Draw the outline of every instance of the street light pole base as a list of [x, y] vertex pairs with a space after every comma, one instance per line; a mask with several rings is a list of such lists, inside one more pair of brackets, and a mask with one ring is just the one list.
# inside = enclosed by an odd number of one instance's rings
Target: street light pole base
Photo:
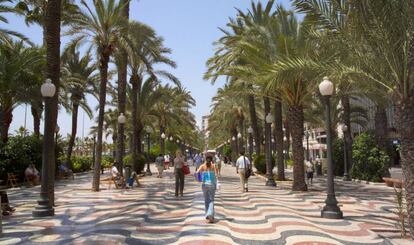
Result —
[[266, 186], [276, 187], [277, 186], [276, 182], [272, 179], [268, 179], [266, 182]]
[[321, 212], [321, 216], [322, 218], [333, 219], [343, 219], [343, 215], [342, 211], [338, 210], [339, 211], [322, 210]]
[[150, 176], [152, 176], [152, 174], [151, 170], [147, 168], [145, 175]]
[[45, 217], [54, 216], [54, 208], [49, 206], [49, 201], [47, 198], [43, 198], [40, 200], [38, 200], [38, 204], [32, 212], [32, 216], [35, 217]]
[[344, 175], [343, 177], [343, 181], [351, 181], [352, 180], [349, 175]]

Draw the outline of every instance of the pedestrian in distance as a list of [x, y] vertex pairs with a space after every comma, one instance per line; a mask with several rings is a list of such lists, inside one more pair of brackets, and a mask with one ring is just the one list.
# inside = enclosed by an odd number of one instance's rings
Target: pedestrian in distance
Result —
[[162, 178], [162, 174], [164, 169], [164, 158], [162, 154], [159, 154], [157, 158], [155, 160], [156, 165], [158, 172], [157, 178]]
[[176, 153], [176, 158], [174, 159], [174, 163], [175, 183], [175, 196], [177, 197], [180, 192], [180, 196], [183, 196], [184, 184], [184, 173], [183, 168], [184, 164], [186, 164], [181, 152], [181, 151], [178, 150]]
[[200, 166], [196, 174], [201, 173], [202, 177], [202, 189], [204, 197], [205, 205], [205, 216], [209, 223], [214, 223], [214, 204], [215, 192], [217, 188], [218, 179], [217, 178], [217, 169], [215, 164], [213, 164], [213, 156], [206, 156], [206, 162]]
[[243, 151], [240, 152], [240, 157], [237, 159], [236, 164], [236, 173], [239, 174], [242, 193], [247, 192], [248, 192], [248, 176], [250, 172], [248, 172], [251, 168], [249, 159], [243, 155], [245, 155], [245, 152]]
[[313, 181], [314, 167], [312, 163], [313, 162], [307, 161], [306, 162], [306, 169], [307, 183], [308, 185], [312, 185]]
[[221, 156], [217, 154], [215, 158], [216, 158], [215, 161], [217, 169], [217, 176], [221, 176], [221, 172], [222, 162]]

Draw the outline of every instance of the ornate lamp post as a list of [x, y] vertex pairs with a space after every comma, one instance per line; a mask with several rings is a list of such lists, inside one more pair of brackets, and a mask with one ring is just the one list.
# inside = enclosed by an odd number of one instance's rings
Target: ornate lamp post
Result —
[[147, 167], [146, 171], [146, 175], [147, 175], [151, 176], [152, 174], [151, 170], [150, 169], [150, 137], [153, 132], [153, 129], [149, 126], [146, 127], [147, 136], [148, 152]]
[[345, 138], [345, 133], [348, 129], [348, 126], [344, 124], [342, 124], [341, 128], [343, 133], [344, 133], [344, 167], [344, 173], [343, 180], [346, 181], [351, 181], [351, 179], [348, 172], [348, 165], [349, 167], [348, 158], [348, 149], [347, 142]]
[[333, 94], [334, 90], [334, 86], [328, 77], [324, 77], [323, 81], [319, 85], [319, 90], [323, 98], [325, 104], [326, 110], [326, 120], [327, 152], [328, 168], [327, 191], [327, 197], [324, 204], [326, 204], [321, 212], [321, 216], [324, 218], [335, 219], [343, 219], [343, 214], [339, 207], [338, 208], [337, 201], [335, 196], [334, 183], [333, 165], [332, 154], [332, 136], [330, 108], [330, 98]]
[[161, 146], [160, 144], [161, 148], [160, 146], [161, 150], [161, 154], [165, 155], [165, 143], [166, 135], [163, 131], [160, 136], [161, 138]]
[[[117, 166], [121, 174], [122, 172], [123, 174], [123, 165], [124, 149], [124, 145], [122, 142], [118, 147], [119, 152], [117, 152], [117, 162], [118, 166]], [[119, 125], [123, 125], [122, 126], [126, 123], [126, 118], [124, 114], [125, 113], [120, 113], [120, 115], [118, 117], [118, 121]], [[120, 135], [122, 141], [124, 139], [124, 135]], [[123, 133], [124, 131], [125, 130], [120, 131]], [[120, 146], [122, 147], [119, 147]]]
[[252, 137], [253, 131], [253, 129], [250, 125], [248, 129], [249, 139], [248, 138], [249, 146], [249, 155], [250, 159], [252, 159], [253, 149], [253, 135]]
[[266, 171], [267, 179], [266, 186], [276, 186], [276, 182], [274, 181], [273, 174], [272, 158], [272, 154], [271, 131], [271, 125], [273, 122], [274, 118], [271, 113], [266, 114], [265, 122], [266, 120], [265, 129], [265, 139], [267, 147], [266, 152], [265, 158], [266, 160]]
[[308, 130], [306, 131], [305, 132], [306, 142], [307, 146], [306, 151], [306, 160], [309, 161], [310, 161], [310, 157], [309, 144], [309, 139], [310, 135]]
[[54, 181], [53, 171], [51, 176], [49, 176], [51, 168], [54, 171], [54, 160], [53, 147], [49, 147], [53, 144], [53, 135], [54, 131], [53, 129], [51, 101], [53, 96], [55, 95], [56, 89], [55, 85], [51, 81], [50, 79], [47, 79], [45, 83], [41, 87], [41, 93], [44, 99], [45, 103], [45, 113], [44, 136], [42, 158], [42, 172], [41, 185], [40, 200], [38, 200], [38, 204], [35, 208], [32, 213], [33, 217], [45, 217], [54, 215], [54, 209], [48, 195], [49, 184], [50, 178]]

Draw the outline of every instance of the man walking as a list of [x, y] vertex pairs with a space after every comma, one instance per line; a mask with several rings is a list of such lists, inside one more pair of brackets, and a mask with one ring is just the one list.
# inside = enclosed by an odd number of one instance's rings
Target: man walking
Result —
[[237, 175], [238, 173], [240, 177], [240, 181], [242, 192], [248, 192], [248, 178], [246, 178], [246, 172], [249, 171], [250, 171], [250, 162], [248, 158], [244, 156], [245, 152], [243, 151], [240, 152], [240, 157], [237, 159], [236, 164], [236, 169]]

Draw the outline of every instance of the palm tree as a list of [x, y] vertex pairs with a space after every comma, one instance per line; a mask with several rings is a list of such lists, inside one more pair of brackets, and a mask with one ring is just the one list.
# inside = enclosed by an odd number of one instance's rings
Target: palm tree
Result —
[[72, 129], [69, 141], [68, 143], [66, 165], [72, 169], [71, 159], [72, 151], [75, 141], [77, 130], [78, 110], [80, 105], [91, 119], [93, 114], [87, 103], [86, 98], [86, 94], [94, 94], [97, 89], [97, 85], [100, 77], [95, 72], [97, 66], [91, 62], [92, 57], [89, 51], [82, 58], [75, 44], [68, 47], [64, 52], [62, 58], [62, 77], [63, 85], [71, 105], [72, 121]]
[[[12, 37], [16, 37], [22, 40], [30, 43], [30, 41], [23, 35], [17, 32], [8, 29], [2, 28], [0, 28], [0, 43], [9, 42]], [[4, 23], [8, 23], [8, 22], [7, 18], [2, 15], [5, 13], [18, 13], [18, 11], [12, 7], [11, 8], [8, 4], [12, 2], [12, 0], [0, 0], [0, 22]]]
[[99, 104], [98, 127], [96, 152], [96, 160], [94, 168], [94, 174], [92, 188], [93, 191], [99, 191], [100, 168], [102, 156], [102, 137], [106, 97], [106, 93], [108, 78], [108, 65], [110, 57], [114, 54], [114, 50], [118, 47], [127, 48], [128, 42], [126, 35], [126, 30], [128, 23], [123, 14], [123, 9], [124, 5], [115, 2], [115, 0], [98, 0], [93, 2], [93, 10], [86, 2], [82, 1], [81, 4], [87, 9], [80, 12], [79, 16], [74, 16], [70, 31], [67, 34], [75, 36], [74, 41], [86, 41], [95, 49], [98, 56], [100, 73]]
[[[118, 74], [118, 107], [119, 113], [125, 114], [126, 100], [127, 73], [128, 61], [128, 52], [124, 49], [119, 49], [119, 55], [116, 59], [116, 62]], [[117, 149], [116, 162], [119, 168], [119, 170], [122, 174], [123, 168], [123, 158], [125, 146], [124, 139], [124, 124], [118, 124], [118, 133], [119, 139], [116, 146]], [[129, 18], [129, 6], [130, 0], [121, 0], [120, 3], [123, 7], [122, 15], [128, 22]], [[128, 25], [124, 31], [128, 32], [129, 26]]]
[[21, 103], [29, 101], [29, 96], [31, 91], [40, 91], [40, 86], [39, 81], [37, 76], [40, 72], [43, 57], [41, 50], [35, 47], [26, 47], [22, 40], [17, 42], [10, 40], [6, 43], [0, 44], [0, 72], [2, 75], [0, 81], [0, 127], [1, 141], [5, 144], [8, 140], [8, 132], [13, 116], [12, 112], [15, 107]]
[[[411, 129], [414, 118], [414, 98], [413, 53], [414, 41], [412, 37], [414, 7], [412, 2], [403, 0], [387, 1], [342, 1], [340, 6], [337, 1], [327, 0], [323, 1], [297, 0], [295, 2], [299, 10], [308, 14], [310, 20], [329, 32], [337, 33], [340, 28], [331, 16], [343, 16], [348, 18], [346, 24], [350, 27], [347, 32], [338, 32], [345, 38], [349, 38], [351, 44], [348, 52], [352, 51], [356, 58], [354, 64], [363, 64], [349, 68], [357, 75], [359, 80], [364, 80], [376, 87], [380, 86], [390, 93], [396, 108], [396, 120], [397, 130], [400, 135], [401, 143], [401, 162], [403, 170], [406, 188], [407, 209], [409, 216], [409, 222], [412, 236], [414, 236], [414, 166], [410, 163], [414, 162], [414, 134]], [[348, 11], [344, 13], [342, 6], [348, 6]]]
[[133, 131], [132, 158], [136, 170], [137, 166], [137, 154], [140, 153], [141, 132], [144, 126], [144, 121], [149, 112], [162, 95], [155, 93], [155, 86], [159, 84], [158, 77], [164, 77], [179, 85], [178, 79], [168, 72], [155, 70], [153, 69], [153, 65], [158, 64], [165, 64], [174, 68], [176, 64], [165, 55], [172, 51], [163, 46], [163, 38], [157, 36], [154, 30], [147, 25], [137, 22], [130, 22], [129, 37], [132, 43], [134, 51], [131, 56], [129, 65], [131, 73], [130, 81], [131, 85], [131, 101], [132, 115], [131, 119]]

